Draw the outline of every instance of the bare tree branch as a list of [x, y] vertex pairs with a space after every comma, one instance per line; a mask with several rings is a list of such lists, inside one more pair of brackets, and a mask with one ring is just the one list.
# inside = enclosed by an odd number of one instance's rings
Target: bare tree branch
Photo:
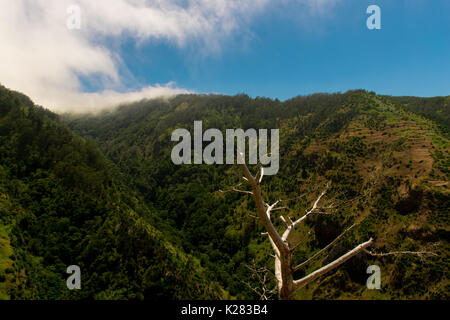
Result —
[[328, 249], [333, 245], [347, 233], [356, 225], [354, 223], [352, 226], [348, 228], [330, 243], [325, 247], [319, 251], [307, 260], [303, 262], [295, 267], [293, 268], [294, 272], [299, 270], [308, 264], [316, 258], [322, 253]]
[[[256, 204], [258, 216], [265, 229], [274, 252], [275, 266], [275, 278], [280, 299], [292, 299], [294, 294], [298, 289], [340, 265], [372, 244], [373, 238], [355, 248], [339, 258], [325, 266], [315, 271], [301, 279], [294, 281], [293, 277], [292, 258], [293, 251], [299, 244], [292, 248], [288, 240], [291, 231], [311, 214], [320, 210], [330, 209], [332, 206], [324, 207], [319, 209], [318, 205], [322, 198], [327, 193], [328, 184], [326, 188], [315, 201], [311, 209], [304, 215], [294, 222], [287, 215], [288, 221], [282, 215], [280, 218], [286, 227], [282, 237], [275, 228], [271, 219], [271, 213], [276, 210], [284, 209], [275, 207], [284, 200], [279, 200], [270, 205], [263, 200], [260, 185], [264, 172], [262, 169], [259, 179], [251, 174], [245, 162], [242, 160], [240, 166], [244, 174], [244, 179], [252, 186], [252, 192], [242, 192], [248, 194], [252, 194]], [[331, 243], [321, 250], [308, 260], [296, 267], [300, 268], [308, 263], [321, 254], [337, 241], [353, 227], [353, 226], [346, 230]], [[267, 292], [264, 288], [261, 298], [265, 298]], [[255, 292], [258, 291], [250, 285], [247, 285]], [[241, 160], [243, 159], [243, 154], [239, 153]], [[264, 282], [266, 278], [258, 278]]]
[[260, 177], [258, 183], [261, 184], [264, 176], [264, 167], [261, 167], [261, 172]]
[[319, 277], [327, 273], [336, 268], [344, 263], [348, 260], [364, 250], [364, 249], [368, 247], [373, 243], [372, 237], [370, 240], [359, 245], [352, 250], [330, 263], [325, 266], [298, 280], [294, 281], [294, 289], [295, 291], [299, 289], [313, 281]]
[[372, 256], [377, 257], [382, 257], [392, 255], [410, 254], [422, 256], [423, 255], [428, 255], [439, 256], [436, 253], [427, 251], [420, 251], [416, 252], [412, 251], [401, 251], [382, 253], [375, 253], [368, 250], [364, 250], [364, 252]]
[[257, 280], [259, 287], [253, 287], [249, 282], [245, 281], [241, 281], [254, 292], [259, 296], [260, 300], [269, 300], [276, 292], [276, 287], [272, 289], [267, 288], [270, 281], [269, 276], [274, 277], [270, 270], [265, 267], [257, 267], [255, 262], [253, 259], [252, 265], [245, 265], [246, 268], [250, 270], [251, 274], [251, 278]]
[[[240, 165], [245, 177], [246, 177], [250, 184], [252, 188], [252, 193], [255, 200], [258, 213], [258, 215], [263, 225], [269, 234], [270, 239], [279, 251], [288, 251], [289, 249], [285, 242], [283, 241], [273, 225], [264, 207], [264, 202], [262, 199], [261, 191], [259, 183], [255, 179], [250, 172], [248, 168], [245, 163]], [[240, 157], [243, 157], [242, 153]], [[278, 201], [275, 203], [278, 204]], [[268, 210], [270, 215], [269, 208]]]
[[[283, 241], [287, 241], [287, 240], [290, 235], [292, 231], [296, 226], [307, 218], [310, 214], [316, 210], [317, 206], [321, 199], [325, 194], [327, 190], [326, 188], [316, 200], [312, 208], [304, 215], [300, 218], [298, 219], [294, 222], [287, 228], [283, 234], [282, 239]], [[328, 189], [328, 184], [327, 187]]]
[[[252, 192], [238, 189], [235, 187], [232, 188], [224, 191], [225, 190], [219, 190], [220, 193], [225, 193], [234, 192], [246, 194], [253, 195], [253, 193]], [[240, 185], [239, 183], [238, 187]]]
[[305, 238], [311, 234], [311, 231], [309, 231], [296, 245], [291, 248], [291, 251], [293, 252], [307, 239]]

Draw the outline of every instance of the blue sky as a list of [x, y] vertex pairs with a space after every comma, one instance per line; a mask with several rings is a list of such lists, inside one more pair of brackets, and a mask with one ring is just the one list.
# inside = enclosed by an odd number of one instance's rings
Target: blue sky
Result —
[[[425, 96], [450, 95], [450, 0], [163, 0], [52, 0], [14, 1], [0, 0], [0, 62], [2, 66], [0, 83], [29, 95], [36, 102], [55, 111], [93, 111], [119, 103], [186, 92], [233, 94], [245, 93], [251, 96], [263, 96], [284, 100], [295, 96], [320, 92], [335, 92], [361, 88], [383, 94]], [[369, 30], [365, 24], [369, 16], [366, 12], [369, 5], [378, 5], [381, 10], [381, 30]], [[79, 8], [80, 28], [68, 28], [68, 20], [73, 21], [73, 3]]]
[[[324, 16], [303, 17], [306, 21], [297, 21], [294, 13], [287, 17], [284, 12], [267, 12], [255, 19], [251, 25], [252, 37], [243, 39], [238, 37], [227, 39], [220, 52], [201, 54], [201, 48], [180, 48], [164, 42], [152, 43], [137, 47], [128, 42], [121, 49], [125, 63], [137, 80], [133, 85], [174, 81], [178, 86], [198, 92], [231, 94], [246, 93], [252, 96], [266, 96], [283, 100], [297, 95], [318, 92], [333, 92], [361, 88], [384, 94], [399, 95], [433, 96], [450, 94], [450, 1], [444, 0], [422, 1], [372, 1], [350, 0], [336, 5], [331, 13]], [[371, 4], [377, 4], [381, 9], [382, 30], [369, 30], [366, 26], [366, 9]]]

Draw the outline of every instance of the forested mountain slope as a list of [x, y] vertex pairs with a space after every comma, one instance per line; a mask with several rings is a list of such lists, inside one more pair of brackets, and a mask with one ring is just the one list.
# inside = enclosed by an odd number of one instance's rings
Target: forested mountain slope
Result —
[[423, 98], [413, 97], [395, 97], [387, 96], [386, 98], [397, 104], [403, 105], [406, 109], [414, 112], [432, 120], [439, 124], [441, 128], [447, 135], [450, 134], [450, 96], [444, 97]]
[[[224, 292], [220, 287], [206, 277], [197, 259], [186, 254], [170, 241], [175, 231], [159, 220], [156, 209], [140, 200], [139, 195], [123, 183], [123, 177], [110, 161], [105, 158], [94, 142], [79, 137], [60, 121], [58, 116], [40, 107], [35, 106], [26, 96], [0, 86], [0, 299], [79, 299], [86, 298], [109, 299], [202, 299], [221, 298]], [[66, 286], [66, 270], [69, 265], [77, 265], [81, 267], [82, 290], [69, 291]]]
[[[330, 212], [311, 216], [292, 238], [301, 244], [294, 258], [299, 263], [325, 246], [350, 225], [357, 224], [333, 249], [328, 250], [306, 268], [298, 271], [298, 277], [330, 261], [358, 243], [374, 236], [373, 252], [410, 251], [429, 251], [438, 255], [393, 255], [382, 257], [360, 254], [338, 269], [298, 292], [298, 299], [431, 299], [449, 299], [449, 182], [448, 97], [424, 99], [380, 96], [361, 90], [338, 94], [319, 94], [282, 101], [245, 96], [181, 95], [173, 98], [138, 102], [95, 116], [59, 116], [33, 104], [26, 96], [0, 87], [0, 299], [78, 299], [82, 298], [133, 299], [175, 299], [258, 298], [252, 288], [260, 286], [249, 266], [273, 268], [270, 246], [258, 221], [251, 217], [255, 212], [253, 199], [247, 195], [221, 192], [239, 183], [242, 175], [236, 165], [174, 165], [169, 157], [174, 143], [169, 140], [175, 128], [193, 129], [194, 120], [203, 120], [203, 128], [280, 129], [280, 169], [277, 175], [264, 177], [263, 192], [266, 200], [291, 199], [280, 213], [296, 218], [309, 208], [326, 183], [331, 183], [323, 206], [336, 205]], [[82, 268], [82, 291], [69, 291], [66, 287], [66, 267], [74, 263]], [[367, 265], [379, 264], [382, 274], [382, 290], [368, 290], [365, 285]]]
[[[295, 98], [284, 102], [261, 98], [252, 99], [247, 96], [183, 95], [167, 100], [143, 101], [95, 116], [65, 117], [69, 126], [80, 135], [94, 139], [106, 156], [116, 164], [134, 190], [144, 197], [146, 205], [155, 207], [160, 218], [179, 231], [184, 250], [199, 258], [210, 276], [219, 282], [234, 296], [241, 298], [257, 298], [256, 294], [243, 282], [253, 276], [247, 265], [266, 266], [273, 269], [268, 240], [260, 235], [262, 228], [251, 216], [255, 211], [253, 200], [247, 195], [220, 192], [240, 182], [241, 175], [236, 165], [188, 165], [176, 166], [171, 162], [170, 153], [175, 143], [170, 141], [172, 130], [185, 127], [192, 132], [194, 120], [203, 120], [203, 129], [252, 128], [280, 128], [280, 169], [278, 175], [264, 178], [263, 191], [267, 201], [293, 198], [284, 214], [297, 217], [309, 208], [326, 183], [331, 182], [327, 203], [337, 203], [338, 207], [332, 214], [312, 216], [295, 235], [302, 245], [295, 258], [300, 262], [327, 244], [354, 222], [358, 225], [338, 245], [324, 254], [306, 269], [298, 272], [299, 276], [324, 264], [371, 236], [375, 238], [374, 252], [407, 251], [433, 251], [439, 256], [395, 255], [376, 258], [367, 254], [362, 254], [299, 292], [297, 298], [364, 298], [369, 299], [448, 298], [449, 276], [449, 141], [446, 135], [448, 104], [443, 104], [439, 110], [422, 107], [420, 99], [394, 99], [359, 90], [340, 94], [319, 94]], [[366, 268], [372, 264], [380, 265], [382, 273], [382, 290], [368, 290], [365, 285], [367, 277]], [[256, 280], [251, 286], [258, 286]]]

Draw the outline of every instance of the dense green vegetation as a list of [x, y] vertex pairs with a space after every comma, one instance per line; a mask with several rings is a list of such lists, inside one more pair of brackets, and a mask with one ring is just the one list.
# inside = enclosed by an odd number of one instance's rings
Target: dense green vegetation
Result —
[[[449, 145], [442, 128], [430, 119], [391, 102], [389, 98], [359, 90], [340, 94], [319, 94], [291, 99], [285, 102], [261, 98], [252, 99], [247, 96], [181, 95], [169, 100], [143, 101], [95, 116], [66, 117], [70, 127], [80, 135], [94, 138], [108, 158], [118, 165], [132, 188], [142, 194], [146, 203], [154, 205], [163, 220], [180, 231], [184, 250], [199, 258], [211, 277], [217, 280], [234, 296], [241, 298], [257, 297], [242, 281], [252, 277], [246, 265], [252, 261], [273, 269], [268, 240], [260, 236], [261, 226], [250, 216], [255, 210], [252, 198], [239, 194], [217, 192], [238, 183], [241, 176], [238, 167], [226, 165], [176, 166], [171, 163], [170, 152], [175, 143], [170, 142], [171, 131], [180, 127], [193, 131], [193, 121], [202, 119], [204, 128], [280, 128], [280, 172], [276, 175], [265, 179], [264, 189], [267, 200], [298, 198], [285, 213], [296, 217], [307, 209], [327, 180], [332, 182], [329, 198], [343, 204], [334, 215], [314, 216], [294, 237], [301, 241], [309, 231], [310, 235], [295, 257], [300, 262], [325, 245], [352, 223], [359, 223], [358, 227], [334, 249], [307, 269], [299, 271], [299, 275], [317, 267], [372, 235], [377, 239], [375, 251], [404, 250], [437, 250], [440, 257], [423, 259], [416, 256], [404, 256], [375, 259], [370, 256], [359, 257], [342, 268], [300, 292], [297, 298], [448, 298], [448, 273]], [[380, 292], [366, 290], [366, 267], [373, 262], [383, 267], [384, 285]]]
[[[35, 106], [27, 97], [0, 87], [0, 298], [25, 299], [57, 299], [80, 298], [121, 299], [145, 298], [150, 299], [217, 298], [223, 294], [219, 286], [206, 279], [198, 260], [188, 255], [170, 242], [172, 230], [163, 227], [164, 235], [154, 227], [160, 226], [154, 208], [145, 205], [120, 179], [120, 175], [102, 154], [93, 142], [76, 136], [50, 112]], [[80, 265], [82, 272], [82, 291], [69, 291], [66, 287], [67, 267], [73, 264]]]
[[450, 97], [449, 96], [445, 97], [422, 98], [414, 97], [386, 97], [393, 102], [397, 104], [403, 105], [407, 109], [421, 115], [434, 121], [441, 126], [441, 127], [447, 135], [450, 133], [448, 128], [450, 128]]
[[[273, 269], [270, 246], [259, 222], [251, 217], [255, 211], [253, 200], [247, 195], [219, 192], [239, 183], [242, 175], [236, 165], [174, 165], [169, 155], [174, 144], [170, 140], [172, 130], [182, 127], [192, 131], [194, 120], [203, 120], [203, 128], [280, 128], [280, 169], [277, 175], [264, 178], [263, 191], [267, 202], [292, 198], [283, 214], [298, 217], [308, 208], [327, 182], [332, 182], [324, 205], [336, 204], [338, 208], [328, 215], [313, 215], [293, 236], [293, 242], [302, 241], [294, 260], [301, 262], [326, 245], [354, 222], [358, 225], [336, 245], [304, 270], [297, 271], [299, 276], [315, 269], [372, 236], [376, 239], [374, 252], [433, 250], [439, 257], [422, 257], [406, 255], [377, 258], [362, 253], [338, 269], [298, 292], [298, 299], [388, 299], [429, 298], [448, 299], [449, 286], [449, 175], [448, 104], [421, 103], [419, 99], [386, 97], [360, 90], [339, 94], [319, 94], [297, 97], [284, 102], [246, 96], [182, 95], [169, 99], [145, 100], [97, 115], [59, 116], [35, 105], [23, 95], [0, 88], [0, 298], [28, 299], [93, 298], [125, 299], [130, 298], [258, 298], [245, 282], [258, 285], [247, 265], [254, 264]], [[65, 288], [66, 266], [77, 263], [83, 270], [82, 291], [70, 292]], [[382, 290], [368, 290], [365, 285], [367, 265], [378, 264], [382, 271]], [[275, 219], [278, 228], [282, 221]]]

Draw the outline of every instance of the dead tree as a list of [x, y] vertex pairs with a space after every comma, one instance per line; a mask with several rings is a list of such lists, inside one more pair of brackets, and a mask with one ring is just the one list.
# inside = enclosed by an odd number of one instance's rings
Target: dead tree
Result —
[[[326, 193], [327, 188], [321, 193], [315, 201], [311, 209], [298, 219], [293, 221], [288, 216], [288, 222], [282, 215], [280, 217], [285, 227], [284, 233], [280, 234], [273, 225], [271, 216], [274, 211], [279, 210], [284, 208], [277, 207], [282, 201], [281, 199], [271, 205], [267, 204], [263, 199], [261, 191], [261, 183], [264, 176], [264, 168], [255, 176], [252, 175], [245, 163], [239, 165], [244, 175], [243, 179], [250, 184], [252, 191], [246, 191], [235, 188], [228, 191], [233, 192], [237, 192], [253, 196], [256, 206], [258, 217], [266, 231], [264, 234], [268, 236], [272, 248], [274, 252], [275, 264], [275, 277], [279, 299], [284, 300], [289, 300], [293, 299], [295, 292], [325, 274], [338, 267], [353, 257], [363, 252], [373, 256], [382, 256], [402, 254], [415, 254], [420, 256], [425, 255], [437, 255], [432, 252], [412, 252], [408, 251], [400, 252], [393, 252], [378, 254], [371, 252], [367, 248], [372, 245], [374, 241], [372, 238], [358, 245], [354, 248], [338, 258], [324, 266], [299, 279], [294, 279], [294, 272], [298, 271], [336, 243], [340, 239], [356, 225], [349, 227], [330, 243], [307, 260], [295, 266], [293, 262], [293, 254], [298, 245], [293, 246], [290, 241], [289, 238], [293, 230], [309, 216], [314, 213], [322, 211], [318, 204]], [[264, 277], [264, 284], [266, 280]]]
[[281, 234], [277, 231], [272, 222], [271, 215], [273, 211], [277, 210], [281, 200], [269, 205], [263, 199], [260, 186], [264, 175], [264, 171], [262, 167], [260, 173], [255, 178], [250, 172], [246, 164], [239, 164], [246, 180], [250, 185], [253, 191], [245, 191], [234, 188], [229, 191], [251, 194], [255, 200], [258, 216], [265, 229], [274, 252], [275, 264], [275, 276], [278, 292], [279, 299], [286, 300], [292, 299], [296, 291], [310, 283], [316, 279], [341, 265], [348, 260], [368, 248], [373, 242], [372, 238], [365, 242], [360, 244], [345, 254], [335, 260], [307, 275], [300, 279], [294, 279], [294, 272], [298, 270], [308, 263], [317, 256], [332, 245], [353, 227], [348, 228], [331, 243], [306, 261], [296, 266], [293, 264], [293, 253], [297, 246], [293, 246], [289, 239], [291, 232], [311, 214], [318, 210], [318, 206], [320, 201], [327, 191], [325, 189], [316, 200], [312, 208], [301, 217], [294, 221], [289, 218], [287, 222], [282, 215], [281, 218], [285, 226], [285, 231]]

